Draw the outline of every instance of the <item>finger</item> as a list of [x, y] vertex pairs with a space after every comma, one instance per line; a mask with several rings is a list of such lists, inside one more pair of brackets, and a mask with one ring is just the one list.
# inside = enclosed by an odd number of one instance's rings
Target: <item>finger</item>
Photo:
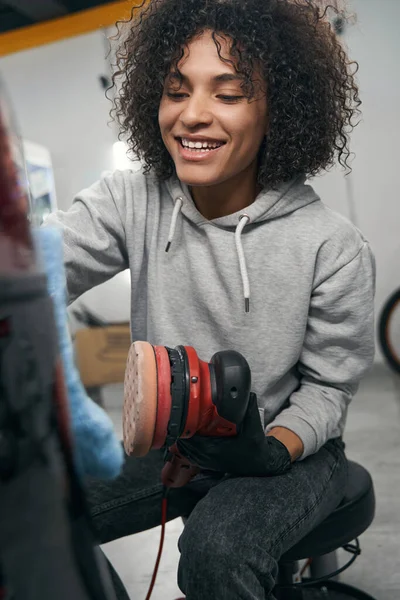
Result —
[[226, 438], [217, 438], [197, 436], [193, 436], [192, 438], [188, 439], [181, 439], [177, 441], [178, 448], [182, 448], [183, 452], [189, 452], [199, 454], [215, 454], [224, 442]]
[[188, 459], [191, 464], [197, 466], [201, 468], [211, 468], [215, 461], [215, 457], [213, 452], [210, 453], [205, 451], [203, 447], [200, 449], [192, 445], [184, 443], [177, 443], [178, 449], [182, 456]]
[[223, 455], [226, 447], [226, 442], [228, 442], [229, 438], [194, 437], [187, 440], [178, 440], [177, 445], [181, 453], [191, 460], [204, 462], [217, 459], [220, 455], [222, 451]]
[[192, 440], [188, 441], [189, 440], [178, 440], [176, 444], [180, 453], [185, 456], [190, 460], [194, 460], [198, 461], [202, 459], [206, 454], [206, 447], [203, 442], [198, 440], [197, 442], [193, 443]]

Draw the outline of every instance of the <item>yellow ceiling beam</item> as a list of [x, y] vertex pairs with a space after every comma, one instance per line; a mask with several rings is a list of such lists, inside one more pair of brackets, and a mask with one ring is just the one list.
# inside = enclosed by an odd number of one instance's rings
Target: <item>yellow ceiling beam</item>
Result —
[[111, 2], [107, 4], [75, 13], [59, 18], [21, 28], [0, 34], [0, 57], [6, 55], [80, 35], [88, 33], [95, 30], [114, 25], [119, 20], [129, 18], [132, 6], [138, 6], [142, 5], [142, 0], [125, 0]]

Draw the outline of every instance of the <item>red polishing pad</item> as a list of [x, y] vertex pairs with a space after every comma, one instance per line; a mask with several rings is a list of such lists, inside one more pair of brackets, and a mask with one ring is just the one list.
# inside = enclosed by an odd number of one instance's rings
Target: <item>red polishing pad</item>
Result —
[[124, 386], [123, 429], [124, 448], [127, 454], [140, 457], [145, 455], [151, 450], [156, 429], [157, 411], [157, 372], [155, 351], [150, 343], [144, 342], [135, 342], [131, 347], [128, 355]]

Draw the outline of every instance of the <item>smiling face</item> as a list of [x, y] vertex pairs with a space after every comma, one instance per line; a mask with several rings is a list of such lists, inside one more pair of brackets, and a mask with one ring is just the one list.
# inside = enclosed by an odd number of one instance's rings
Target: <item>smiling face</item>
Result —
[[[192, 187], [215, 186], [233, 180], [250, 177], [257, 178], [257, 159], [260, 147], [267, 131], [267, 103], [265, 93], [258, 93], [255, 98], [249, 100], [244, 94], [242, 87], [243, 80], [232, 65], [221, 60], [211, 32], [207, 31], [189, 43], [184, 56], [178, 64], [181, 79], [172, 71], [166, 81], [159, 111], [159, 122], [162, 138], [175, 164], [176, 171], [180, 181]], [[221, 47], [221, 56], [230, 60], [230, 40], [218, 37]]]

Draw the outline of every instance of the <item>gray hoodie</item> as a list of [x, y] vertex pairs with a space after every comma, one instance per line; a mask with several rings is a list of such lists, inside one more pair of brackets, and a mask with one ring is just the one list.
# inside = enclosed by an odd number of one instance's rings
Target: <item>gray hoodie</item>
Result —
[[262, 192], [245, 211], [208, 221], [197, 211], [188, 189], [174, 178], [162, 183], [151, 173], [120, 171], [107, 176], [79, 194], [68, 212], [59, 212], [49, 217], [47, 223], [63, 225], [69, 301], [128, 267], [131, 273], [131, 323], [132, 339], [173, 347], [180, 344], [194, 346], [202, 360], [209, 360], [215, 352], [226, 349], [238, 350], [248, 359], [252, 372], [252, 387], [264, 412], [266, 432], [278, 425], [290, 429], [302, 439], [305, 449], [302, 458], [316, 452], [327, 440], [343, 434], [348, 406], [364, 373], [372, 363], [374, 351], [374, 326], [373, 303], [375, 279], [374, 259], [367, 242], [352, 224], [326, 207], [303, 177], [285, 184], [275, 191]]

